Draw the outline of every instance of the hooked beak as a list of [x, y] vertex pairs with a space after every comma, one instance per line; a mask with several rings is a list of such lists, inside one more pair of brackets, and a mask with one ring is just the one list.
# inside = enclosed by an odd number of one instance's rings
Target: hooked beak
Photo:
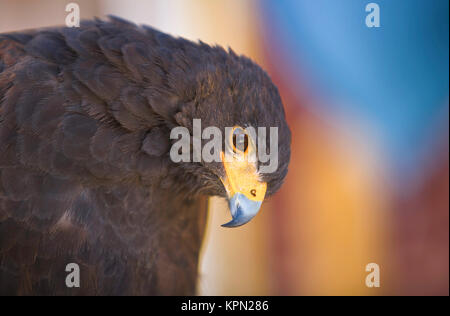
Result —
[[255, 164], [246, 160], [238, 159], [231, 159], [227, 162], [222, 154], [222, 162], [224, 166], [225, 176], [221, 178], [223, 184], [227, 192], [232, 220], [227, 223], [222, 225], [224, 227], [238, 227], [250, 221], [258, 212], [264, 199], [267, 187], [266, 183], [259, 180], [257, 169]]
[[229, 206], [232, 217], [232, 220], [225, 224], [221, 225], [223, 227], [237, 227], [245, 224], [251, 220], [258, 212], [262, 203], [261, 201], [253, 201], [247, 198], [244, 194], [240, 193], [235, 193], [229, 200]]

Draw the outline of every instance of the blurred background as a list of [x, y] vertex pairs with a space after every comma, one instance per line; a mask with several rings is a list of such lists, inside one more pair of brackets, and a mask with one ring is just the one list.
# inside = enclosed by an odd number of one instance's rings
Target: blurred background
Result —
[[[281, 191], [266, 202], [260, 214], [249, 224], [232, 230], [219, 227], [229, 218], [225, 200], [211, 198], [207, 232], [202, 250], [198, 295], [449, 295], [449, 0], [416, 0], [400, 1], [374, 0], [380, 7], [380, 28], [369, 28], [365, 25], [367, 0], [299, 0], [152, 0], [89, 0], [72, 1], [56, 0], [0, 0], [0, 32], [64, 24], [67, 13], [64, 8], [71, 2], [79, 4], [82, 18], [115, 14], [139, 24], [148, 24], [173, 35], [234, 48], [237, 53], [247, 55], [264, 67], [280, 90], [293, 136], [290, 170]], [[366, 266], [376, 262], [380, 268], [381, 287], [376, 288], [365, 287]]]

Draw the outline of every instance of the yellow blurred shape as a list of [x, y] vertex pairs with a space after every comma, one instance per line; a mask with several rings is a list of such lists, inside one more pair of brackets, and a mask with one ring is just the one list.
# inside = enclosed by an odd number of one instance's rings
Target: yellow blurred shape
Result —
[[383, 285], [384, 240], [386, 232], [384, 213], [386, 203], [377, 184], [380, 180], [377, 171], [376, 153], [361, 145], [354, 136], [325, 129], [314, 120], [299, 119], [291, 126], [293, 134], [292, 157], [289, 172], [282, 195], [278, 197], [285, 208], [286, 217], [281, 230], [282, 241], [288, 245], [281, 258], [275, 264], [280, 264], [279, 273], [286, 274], [282, 279], [288, 284], [278, 284], [279, 290], [285, 294], [330, 295], [354, 295], [381, 294], [380, 290], [367, 288], [365, 284], [366, 273], [365, 268], [368, 263], [374, 262], [380, 265]]
[[231, 218], [225, 199], [214, 197], [210, 199], [207, 230], [201, 254], [202, 259], [199, 271], [198, 295], [266, 295], [270, 294], [269, 287], [267, 248], [264, 236], [264, 223], [270, 218], [263, 209], [252, 221], [252, 225], [246, 225], [236, 228], [224, 228], [219, 225], [228, 222]]

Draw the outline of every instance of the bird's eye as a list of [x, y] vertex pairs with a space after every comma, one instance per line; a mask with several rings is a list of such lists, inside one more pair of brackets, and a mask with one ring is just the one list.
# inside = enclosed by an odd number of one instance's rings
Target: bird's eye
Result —
[[246, 152], [248, 148], [249, 142], [248, 135], [242, 128], [238, 127], [233, 131], [232, 139], [233, 149], [234, 152]]
[[252, 196], [256, 197], [256, 191], [257, 190], [253, 189], [250, 191], [251, 195], [254, 195]]

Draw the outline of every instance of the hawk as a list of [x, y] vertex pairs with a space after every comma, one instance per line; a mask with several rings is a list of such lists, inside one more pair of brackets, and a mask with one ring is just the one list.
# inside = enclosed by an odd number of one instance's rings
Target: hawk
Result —
[[[0, 34], [0, 294], [21, 295], [195, 295], [200, 244], [203, 236], [207, 197], [215, 195], [229, 199], [232, 220], [224, 226], [239, 226], [249, 221], [257, 212], [263, 200], [279, 189], [286, 175], [290, 154], [290, 134], [279, 93], [267, 74], [251, 60], [220, 47], [173, 37], [147, 26], [139, 26], [116, 17], [105, 20], [86, 20], [77, 28], [60, 27]], [[242, 131], [249, 127], [278, 127], [278, 168], [272, 173], [260, 173], [258, 161], [204, 162], [173, 162], [169, 155], [174, 140], [169, 135], [174, 127], [185, 127], [192, 133], [193, 119], [201, 119], [202, 126], [215, 126], [224, 132], [226, 127], [234, 127], [232, 135], [223, 133], [223, 142], [238, 151], [256, 150], [254, 138]], [[71, 288], [66, 285], [66, 265], [76, 263], [80, 270], [80, 286]], [[242, 142], [236, 143], [235, 131], [245, 134]]]

